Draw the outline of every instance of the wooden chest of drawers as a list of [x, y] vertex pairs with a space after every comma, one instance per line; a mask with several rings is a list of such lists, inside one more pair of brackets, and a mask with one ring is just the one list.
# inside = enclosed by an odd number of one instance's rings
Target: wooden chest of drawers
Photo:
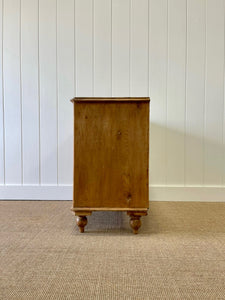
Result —
[[147, 214], [149, 203], [148, 190], [149, 192], [148, 177], [149, 155], [149, 98], [75, 98], [71, 100], [74, 106], [74, 154], [73, 205], [72, 209], [77, 217], [77, 225], [79, 226], [80, 232], [84, 232], [84, 228], [87, 223], [87, 216], [92, 214], [93, 211], [126, 211], [130, 218], [130, 224], [134, 233], [137, 233], [141, 223], [140, 217]]

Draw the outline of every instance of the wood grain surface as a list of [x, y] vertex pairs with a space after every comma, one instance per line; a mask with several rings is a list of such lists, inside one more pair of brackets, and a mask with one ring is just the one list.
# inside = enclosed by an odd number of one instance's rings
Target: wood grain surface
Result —
[[148, 147], [149, 141], [149, 102], [120, 101], [115, 102], [78, 102], [74, 101], [74, 197], [73, 208], [93, 207], [122, 208], [148, 208], [148, 167], [149, 151]]

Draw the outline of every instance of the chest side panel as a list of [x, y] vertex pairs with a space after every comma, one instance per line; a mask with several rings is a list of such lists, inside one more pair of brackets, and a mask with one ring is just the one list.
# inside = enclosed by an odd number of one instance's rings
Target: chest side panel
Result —
[[74, 126], [74, 207], [114, 207], [123, 208], [148, 207], [148, 152], [149, 136], [148, 132], [149, 124], [149, 103], [145, 102], [128, 102], [110, 103], [88, 102], [82, 103], [78, 102], [74, 104], [74, 115], [75, 119]]

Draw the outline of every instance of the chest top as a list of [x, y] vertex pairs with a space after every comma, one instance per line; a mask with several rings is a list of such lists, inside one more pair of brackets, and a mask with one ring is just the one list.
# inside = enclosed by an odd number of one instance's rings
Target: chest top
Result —
[[150, 98], [148, 97], [75, 97], [69, 101], [74, 102], [149, 102], [150, 100]]

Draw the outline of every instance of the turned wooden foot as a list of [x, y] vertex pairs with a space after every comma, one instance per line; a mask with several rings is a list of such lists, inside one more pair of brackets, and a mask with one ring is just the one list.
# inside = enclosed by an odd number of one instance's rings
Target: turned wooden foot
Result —
[[138, 230], [141, 226], [141, 222], [140, 218], [142, 217], [138, 216], [132, 216], [131, 214], [130, 219], [130, 225], [132, 229], [134, 234], [137, 234], [138, 232]]
[[84, 232], [84, 228], [87, 224], [87, 217], [85, 216], [77, 216], [76, 218], [76, 222], [78, 226], [81, 233], [82, 233]]
[[79, 210], [74, 210], [72, 207], [72, 209], [75, 213], [77, 226], [79, 227], [79, 231], [82, 233], [84, 232], [84, 228], [87, 224], [88, 223], [87, 218], [87, 216], [91, 215], [92, 213], [91, 211]]
[[128, 211], [127, 213], [130, 217], [130, 225], [132, 229], [134, 234], [137, 234], [138, 233], [138, 229], [140, 228], [142, 223], [140, 219], [142, 215], [143, 216], [147, 215], [147, 212], [136, 212]]

